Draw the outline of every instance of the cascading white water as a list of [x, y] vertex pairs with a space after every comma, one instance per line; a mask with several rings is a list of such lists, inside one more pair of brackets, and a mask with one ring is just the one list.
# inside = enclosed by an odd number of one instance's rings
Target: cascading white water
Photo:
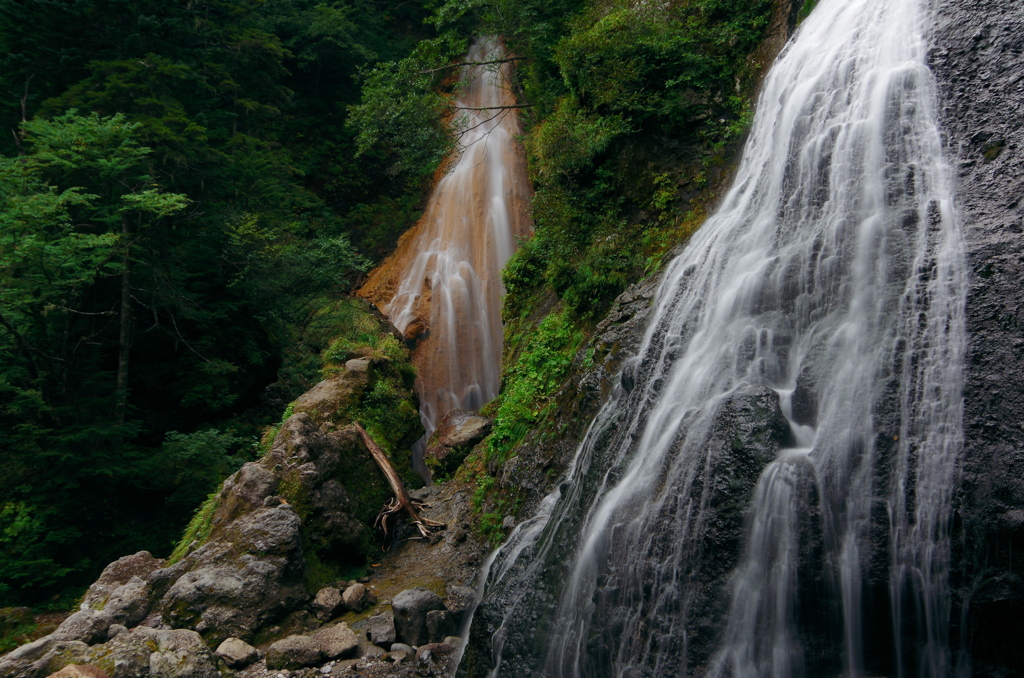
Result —
[[[459, 154], [453, 168], [437, 183], [420, 223], [401, 242], [396, 253], [371, 275], [359, 294], [371, 298], [407, 338], [418, 342], [412, 359], [417, 368], [421, 418], [428, 435], [451, 408], [476, 410], [498, 394], [503, 330], [500, 314], [502, 294], [501, 269], [517, 247], [517, 240], [533, 233], [528, 210], [530, 195], [523, 152], [516, 137], [521, 131], [512, 106], [517, 102], [509, 87], [511, 63], [463, 66], [464, 88], [455, 103], [463, 119]], [[492, 39], [475, 41], [466, 59], [471, 62], [498, 62], [506, 55], [502, 46]]]
[[[560, 502], [543, 517], [545, 532], [495, 563], [504, 576], [486, 594], [504, 614], [503, 633], [544, 634], [521, 641], [534, 658], [494, 656], [495, 675], [608, 676], [704, 674], [722, 676], [864, 675], [866, 663], [883, 664], [896, 675], [949, 676], [949, 525], [960, 447], [966, 265], [935, 113], [934, 84], [926, 63], [927, 0], [821, 0], [769, 72], [733, 189], [665, 274], [645, 342], [631, 370], [636, 384], [607, 404], [577, 454], [577, 471], [554, 495]], [[734, 404], [746, 401], [751, 412], [768, 406], [756, 394], [767, 393], [790, 424], [789, 447], [764, 466], [752, 494], [741, 556], [724, 591], [716, 624], [692, 627], [691, 610], [715, 608], [697, 584], [713, 580], [716, 519], [729, 489], [719, 437]], [[800, 615], [825, 621], [816, 648], [809, 648]], [[878, 647], [879, 624], [888, 628], [885, 652], [866, 660], [866, 637]], [[878, 586], [868, 584], [868, 571], [887, 580], [887, 603], [878, 604]], [[534, 620], [517, 631], [506, 628], [527, 609]], [[701, 658], [688, 657], [694, 645], [711, 646]], [[800, 581], [801, 572], [817, 572], [821, 582]], [[801, 589], [825, 591], [820, 600], [800, 594]], [[568, 551], [572, 566], [553, 576]]]

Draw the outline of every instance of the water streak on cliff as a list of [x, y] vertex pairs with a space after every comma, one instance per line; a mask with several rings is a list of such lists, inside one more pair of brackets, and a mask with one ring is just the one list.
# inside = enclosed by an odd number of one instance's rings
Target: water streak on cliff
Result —
[[666, 271], [643, 346], [578, 451], [571, 472], [513, 548], [498, 554], [481, 610], [493, 629], [493, 675], [595, 676], [690, 675], [788, 678], [831, 675], [948, 676], [953, 672], [950, 645], [950, 524], [961, 448], [966, 264], [936, 117], [934, 82], [926, 63], [928, 15], [926, 0], [821, 0], [767, 76], [735, 183], [719, 208]]
[[[516, 137], [521, 133], [514, 109], [493, 108], [517, 103], [509, 87], [512, 63], [463, 67], [462, 79], [467, 83], [456, 103], [465, 116], [460, 152], [453, 168], [439, 181], [418, 224], [401, 238], [396, 252], [371, 273], [359, 294], [373, 301], [408, 339], [417, 343], [412, 357], [416, 368], [421, 417], [428, 434], [451, 408], [478, 409], [498, 393], [503, 332], [500, 313], [502, 296], [501, 269], [517, 247], [517, 239], [528, 237], [532, 232], [529, 210], [530, 192], [523, 149]], [[493, 39], [474, 43], [467, 58], [471, 62], [500, 60], [506, 53]]]

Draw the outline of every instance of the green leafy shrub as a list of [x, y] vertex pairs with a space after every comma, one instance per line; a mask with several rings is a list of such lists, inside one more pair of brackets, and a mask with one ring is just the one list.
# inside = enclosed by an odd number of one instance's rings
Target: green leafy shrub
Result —
[[565, 308], [551, 312], [529, 336], [515, 362], [506, 369], [504, 387], [492, 409], [495, 420], [494, 428], [487, 442], [486, 461], [503, 462], [513, 447], [522, 440], [529, 431], [539, 425], [551, 411], [553, 393], [560, 387], [575, 354], [583, 340], [583, 332], [574, 326]]
[[183, 533], [182, 537], [168, 558], [170, 564], [176, 563], [198, 547], [205, 543], [211, 533], [213, 516], [217, 508], [219, 491], [209, 494], [206, 500], [199, 507]]

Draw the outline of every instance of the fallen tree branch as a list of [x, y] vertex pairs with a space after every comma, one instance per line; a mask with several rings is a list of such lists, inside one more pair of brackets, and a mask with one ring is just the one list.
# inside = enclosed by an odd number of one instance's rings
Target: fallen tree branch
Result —
[[444, 70], [466, 66], [479, 66], [499, 64], [511, 62], [525, 59], [525, 57], [509, 57], [501, 59], [475, 62], [459, 62], [436, 68], [420, 71], [420, 74], [427, 74]]
[[388, 480], [395, 497], [388, 503], [377, 517], [375, 527], [382, 528], [386, 537], [389, 531], [388, 519], [404, 511], [423, 537], [427, 536], [433, 528], [445, 528], [445, 524], [421, 517], [418, 510], [424, 506], [410, 497], [401, 478], [387, 456], [358, 422], [353, 424], [373, 458]]

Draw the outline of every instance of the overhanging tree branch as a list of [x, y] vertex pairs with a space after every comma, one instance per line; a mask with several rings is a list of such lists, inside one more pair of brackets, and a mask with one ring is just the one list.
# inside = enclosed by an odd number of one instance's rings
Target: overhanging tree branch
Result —
[[492, 110], [517, 109], [534, 107], [532, 104], [517, 104], [515, 105], [492, 106], [478, 107], [471, 107], [453, 106], [452, 108], [456, 110], [471, 110], [475, 111]]
[[508, 57], [502, 59], [472, 62], [461, 62], [426, 70], [420, 71], [420, 74], [427, 74], [437, 72], [444, 70], [466, 66], [480, 66], [501, 64], [525, 59], [525, 57]]

